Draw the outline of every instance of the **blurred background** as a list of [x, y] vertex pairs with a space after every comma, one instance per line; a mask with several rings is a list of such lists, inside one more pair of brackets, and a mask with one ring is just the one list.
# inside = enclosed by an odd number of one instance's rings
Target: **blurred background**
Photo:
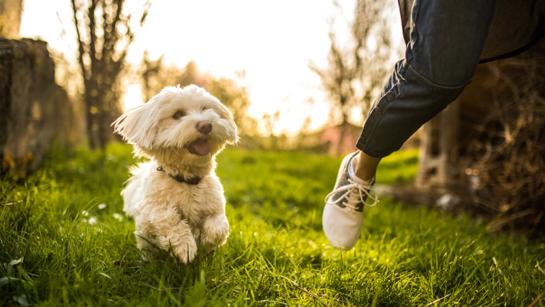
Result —
[[[39, 167], [45, 155], [54, 147], [67, 149], [83, 146], [100, 151], [117, 138], [112, 133], [111, 122], [125, 110], [143, 103], [165, 86], [196, 84], [204, 87], [230, 107], [241, 132], [240, 149], [309, 151], [336, 156], [352, 151], [370, 106], [380, 93], [386, 77], [404, 51], [397, 1], [284, 1], [264, 2], [237, 0], [231, 1], [176, 1], [74, 0], [70, 1], [2, 0], [0, 4], [0, 89], [0, 151], [3, 175], [21, 179]], [[385, 191], [406, 201], [437, 204], [446, 208], [467, 208], [494, 217], [489, 226], [492, 230], [519, 226], [543, 230], [545, 207], [544, 155], [545, 133], [544, 88], [545, 46], [542, 42], [517, 57], [479, 66], [473, 81], [457, 100], [410, 139], [404, 146], [418, 153], [418, 169], [413, 183]]]

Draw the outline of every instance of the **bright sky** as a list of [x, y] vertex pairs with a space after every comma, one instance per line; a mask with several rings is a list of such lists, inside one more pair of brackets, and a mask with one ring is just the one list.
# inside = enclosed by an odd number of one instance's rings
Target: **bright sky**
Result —
[[[319, 1], [307, 0], [271, 0], [267, 1], [235, 0], [163, 0], [153, 2], [145, 26], [137, 31], [135, 41], [130, 50], [129, 61], [134, 64], [139, 64], [144, 50], [148, 50], [152, 59], [164, 55], [166, 62], [182, 67], [190, 60], [194, 60], [201, 71], [217, 76], [234, 77], [241, 71], [245, 71], [244, 83], [247, 87], [252, 104], [249, 113], [259, 119], [265, 113], [281, 112], [281, 120], [275, 128], [276, 132], [296, 132], [301, 126], [307, 115], [311, 113], [314, 129], [327, 122], [329, 110], [318, 77], [308, 69], [310, 61], [325, 66], [329, 46], [328, 35], [329, 28], [328, 20], [338, 12], [330, 0]], [[24, 11], [20, 33], [24, 37], [39, 37], [47, 41], [52, 48], [63, 53], [70, 60], [75, 59], [76, 52], [75, 33], [72, 24], [70, 0], [24, 0]], [[129, 107], [142, 103], [139, 85], [136, 81], [127, 86], [125, 104]], [[129, 4], [137, 7], [142, 2], [138, 0], [129, 0]], [[344, 2], [347, 8], [353, 8], [353, 0]], [[308, 100], [314, 101], [313, 107], [309, 107]]]

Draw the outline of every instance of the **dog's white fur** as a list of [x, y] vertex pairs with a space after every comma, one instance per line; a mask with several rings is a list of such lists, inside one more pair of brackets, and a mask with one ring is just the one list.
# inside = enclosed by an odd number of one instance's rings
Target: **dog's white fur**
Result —
[[[113, 124], [116, 133], [120, 134], [126, 141], [134, 146], [136, 155], [150, 158], [148, 162], [141, 163], [131, 170], [132, 176], [121, 193], [124, 200], [124, 211], [135, 219], [137, 246], [142, 250], [153, 250], [154, 246], [169, 250], [183, 262], [188, 263], [194, 259], [198, 247], [213, 248], [222, 244], [226, 241], [229, 231], [229, 225], [225, 213], [225, 199], [222, 185], [215, 173], [215, 156], [228, 143], [237, 143], [237, 128], [229, 111], [220, 101], [198, 86], [192, 85], [185, 87], [167, 87], [145, 104], [128, 111], [118, 118]], [[206, 138], [209, 145], [210, 153], [203, 155], [192, 153], [188, 148], [192, 142]], [[170, 176], [202, 177], [198, 185], [191, 185], [177, 181]], [[198, 131], [196, 125], [200, 122], [211, 123], [212, 129], [208, 135]], [[186, 115], [177, 119], [172, 116], [178, 111], [182, 111]], [[164, 170], [158, 172], [159, 165]]]

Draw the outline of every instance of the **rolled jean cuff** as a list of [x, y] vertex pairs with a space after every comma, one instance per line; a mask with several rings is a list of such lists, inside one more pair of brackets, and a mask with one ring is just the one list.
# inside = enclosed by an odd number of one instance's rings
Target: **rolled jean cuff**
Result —
[[426, 78], [405, 62], [398, 62], [396, 70], [390, 79], [384, 93], [378, 100], [370, 112], [360, 137], [357, 142], [356, 147], [368, 155], [377, 158], [382, 158], [399, 149], [406, 140], [422, 125], [442, 110], [460, 94], [466, 84], [450, 86], [440, 85]]

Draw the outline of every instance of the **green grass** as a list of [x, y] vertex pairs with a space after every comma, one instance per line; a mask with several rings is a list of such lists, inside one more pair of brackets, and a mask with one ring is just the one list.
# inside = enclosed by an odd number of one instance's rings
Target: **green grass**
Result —
[[[132, 221], [121, 215], [122, 202], [119, 193], [128, 176], [127, 167], [134, 162], [128, 146], [112, 145], [104, 155], [81, 150], [71, 155], [57, 154], [39, 171], [25, 182], [17, 185], [4, 181], [0, 183], [0, 299], [4, 305], [33, 304], [49, 306], [70, 305], [105, 305], [140, 306], [189, 305], [193, 306], [230, 305], [373, 305], [396, 306], [436, 304], [469, 306], [482, 305], [519, 306], [545, 302], [545, 243], [532, 241], [518, 234], [489, 235], [479, 223], [464, 216], [453, 217], [424, 207], [408, 207], [385, 200], [377, 207], [365, 209], [365, 225], [361, 240], [352, 251], [342, 252], [329, 247], [321, 231], [321, 213], [323, 198], [334, 183], [339, 159], [305, 153], [250, 152], [232, 149], [220, 154], [218, 172], [224, 184], [228, 201], [228, 216], [232, 229], [228, 242], [213, 255], [200, 255], [196, 263], [186, 266], [165, 255], [149, 262], [143, 261], [135, 245]], [[383, 162], [378, 179], [384, 183], [408, 180], [415, 175], [417, 154], [413, 151], [396, 154]]]

